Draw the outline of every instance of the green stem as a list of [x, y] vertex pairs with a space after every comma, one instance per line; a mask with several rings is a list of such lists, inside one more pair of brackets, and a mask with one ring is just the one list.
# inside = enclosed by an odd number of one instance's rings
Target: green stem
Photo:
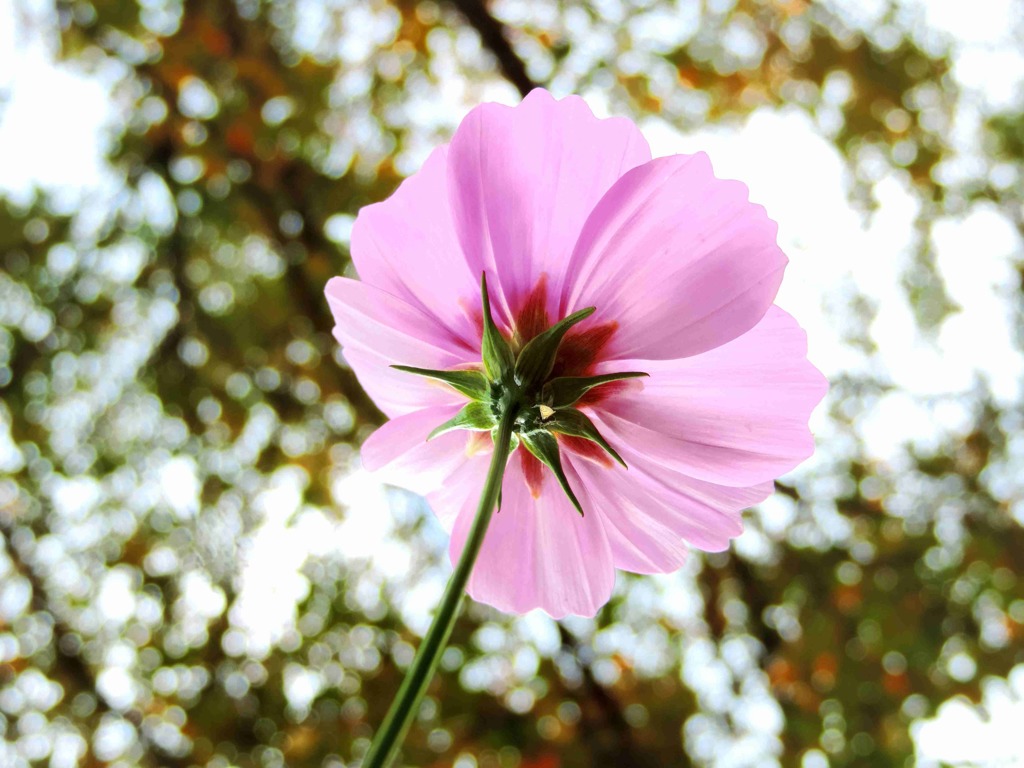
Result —
[[509, 452], [516, 410], [510, 407], [502, 416], [490, 465], [476, 514], [458, 562], [448, 583], [433, 621], [408, 671], [387, 715], [362, 763], [363, 768], [386, 768], [390, 766], [418, 710], [420, 701], [432, 677], [453, 629], [471, 572], [480, 550], [496, 504]]

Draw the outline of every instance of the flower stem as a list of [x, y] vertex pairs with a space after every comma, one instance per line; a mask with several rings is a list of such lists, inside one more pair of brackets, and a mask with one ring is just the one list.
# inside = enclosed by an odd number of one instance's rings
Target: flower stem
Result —
[[471, 572], [480, 550], [497, 501], [508, 457], [516, 413], [514, 408], [508, 408], [501, 418], [490, 465], [477, 510], [460, 558], [448, 583], [433, 621], [407, 673], [386, 717], [362, 763], [362, 768], [389, 768], [417, 712], [420, 701], [433, 675], [453, 629]]

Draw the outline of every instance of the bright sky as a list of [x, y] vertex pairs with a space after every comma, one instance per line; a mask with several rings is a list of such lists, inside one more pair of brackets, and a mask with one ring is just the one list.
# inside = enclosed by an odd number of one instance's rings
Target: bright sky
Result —
[[[955, 396], [968, 390], [977, 374], [988, 379], [1000, 400], [1021, 400], [1024, 360], [1015, 348], [1011, 296], [1020, 281], [1012, 265], [1021, 244], [1011, 224], [991, 205], [976, 205], [962, 218], [943, 220], [935, 226], [934, 251], [945, 285], [962, 309], [944, 322], [934, 340], [921, 339], [901, 283], [918, 204], [903, 182], [892, 176], [878, 183], [879, 212], [868, 220], [852, 208], [846, 196], [849, 181], [842, 159], [803, 113], [762, 109], [737, 129], [713, 129], [683, 136], [655, 118], [642, 125], [657, 155], [706, 150], [720, 176], [743, 179], [780, 225], [780, 239], [791, 261], [779, 300], [809, 331], [811, 359], [828, 375], [869, 371], [895, 384], [900, 392], [885, 397], [857, 426], [873, 455], [883, 460], [897, 453], [909, 434], [922, 446], [963, 429], [969, 418]], [[43, 37], [15, 35], [13, 0], [0, 0], [0, 188], [21, 199], [35, 186], [77, 196], [106, 184], [104, 129], [116, 112], [108, 81], [53, 61], [52, 51]], [[299, 505], [301, 477], [282, 470], [263, 502], [266, 513], [262, 527], [248, 543], [247, 563], [233, 620], [248, 628], [250, 649], [267, 649], [294, 618], [295, 605], [309, 587], [298, 569], [310, 553], [333, 550], [376, 553], [374, 564], [383, 571], [408, 567], [408, 556], [393, 544], [388, 495], [362, 472], [339, 480], [333, 491], [350, 511], [341, 525]], [[902, 7], [923, 14], [932, 26], [957, 37], [956, 76], [983, 104], [1004, 105], [1022, 97], [1024, 58], [1012, 40], [1014, 0], [911, 0]], [[1018, 734], [1024, 718], [1024, 669], [1022, 665], [1006, 680], [986, 684], [985, 714], [957, 700], [945, 703], [936, 719], [919, 722], [914, 729], [922, 768], [944, 761], [1024, 767], [1024, 748]], [[829, 304], [858, 290], [876, 300], [879, 313], [870, 331], [879, 353], [870, 360], [844, 343]], [[197, 503], [194, 465], [185, 459], [168, 462], [161, 484], [173, 508], [189, 516]], [[957, 135], [967, 162], [977, 146], [977, 114], [966, 106]], [[22, 24], [49, 18], [47, 5], [19, 5]], [[879, 3], [834, 3], [839, 9], [871, 19]], [[542, 618], [528, 617], [522, 626], [543, 643], [551, 628]], [[813, 423], [824, 444], [835, 429], [820, 407]], [[428, 582], [410, 603], [432, 604], [442, 585]], [[422, 611], [409, 610], [409, 622], [423, 631], [426, 619]], [[512, 93], [501, 84], [493, 89], [497, 99], [510, 100]]]

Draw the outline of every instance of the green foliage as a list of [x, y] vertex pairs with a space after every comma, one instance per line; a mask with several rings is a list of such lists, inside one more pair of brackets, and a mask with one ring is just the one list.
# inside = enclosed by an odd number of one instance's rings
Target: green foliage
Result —
[[496, 326], [492, 314], [489, 294], [486, 281], [486, 274], [481, 279], [482, 306], [483, 316], [482, 320], [483, 326], [481, 348], [482, 363], [490, 382], [502, 382], [511, 378], [516, 362], [515, 352]]

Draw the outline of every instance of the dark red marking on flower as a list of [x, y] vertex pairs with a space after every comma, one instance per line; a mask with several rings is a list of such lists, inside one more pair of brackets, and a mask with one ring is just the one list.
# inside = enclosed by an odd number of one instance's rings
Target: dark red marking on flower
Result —
[[547, 311], [547, 274], [542, 274], [540, 278], [516, 314], [516, 342], [521, 346], [552, 326]]
[[483, 336], [483, 318], [482, 307], [479, 302], [472, 304], [468, 302], [460, 302], [461, 307], [469, 319], [473, 327], [474, 339], [477, 343], [477, 351], [480, 347], [480, 342]]
[[597, 443], [583, 438], [558, 434], [557, 439], [563, 449], [610, 469], [614, 464], [613, 460]]
[[617, 329], [619, 323], [612, 321], [591, 325], [583, 329], [572, 329], [561, 343], [550, 378], [564, 376], [584, 376], [592, 374], [594, 365], [600, 360], [600, 354]]
[[524, 475], [525, 481], [530, 491], [533, 498], [539, 498], [541, 494], [543, 484], [546, 475], [545, 468], [541, 462], [528, 451], [524, 449], [516, 451], [520, 456], [521, 467]]
[[620, 393], [637, 388], [637, 384], [633, 381], [629, 380], [615, 381], [603, 384], [588, 391], [578, 400], [574, 407], [592, 406]]

